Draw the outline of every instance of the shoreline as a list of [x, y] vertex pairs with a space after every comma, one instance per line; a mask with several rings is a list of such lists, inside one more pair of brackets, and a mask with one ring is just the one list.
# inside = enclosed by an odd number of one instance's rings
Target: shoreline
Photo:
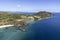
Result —
[[15, 26], [13, 25], [1, 25], [0, 28], [10, 27], [11, 26]]
[[[13, 24], [10, 24], [6, 25], [1, 25], [0, 28], [2, 28], [14, 26]], [[50, 18], [52, 17], [46, 17], [48, 18], [43, 18], [38, 20], [38, 21], [41, 20]]]

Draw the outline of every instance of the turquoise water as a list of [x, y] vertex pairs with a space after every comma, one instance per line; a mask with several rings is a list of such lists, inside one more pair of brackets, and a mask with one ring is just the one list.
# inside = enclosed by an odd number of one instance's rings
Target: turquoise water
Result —
[[22, 31], [15, 29], [17, 28], [11, 27], [7, 29], [3, 28], [4, 29], [0, 29], [0, 40], [60, 40], [60, 14], [58, 13], [56, 13], [52, 18], [41, 20], [36, 22], [32, 22], [31, 20], [31, 25], [27, 26], [26, 28], [26, 32], [22, 32]]
[[24, 39], [24, 37], [26, 33], [27, 32], [23, 32], [12, 27], [11, 28], [5, 29], [6, 28], [0, 29], [0, 40], [21, 40], [23, 37]]
[[5, 28], [0, 28], [0, 40], [24, 40], [24, 39], [27, 35], [28, 33], [29, 35], [29, 30], [30, 30], [29, 26], [31, 26], [34, 22], [32, 24], [32, 21], [27, 22], [31, 24], [25, 28], [26, 32], [24, 32], [15, 28], [16, 27], [8, 27], [7, 29]]

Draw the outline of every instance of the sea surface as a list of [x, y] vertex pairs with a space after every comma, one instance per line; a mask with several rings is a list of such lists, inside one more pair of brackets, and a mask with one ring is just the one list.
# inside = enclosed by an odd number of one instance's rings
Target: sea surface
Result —
[[53, 15], [51, 18], [38, 21], [33, 23], [28, 27], [25, 29], [28, 31], [24, 32], [16, 29], [17, 28], [11, 27], [7, 29], [4, 28], [0, 29], [0, 40], [60, 40], [60, 13], [54, 13], [54, 17]]

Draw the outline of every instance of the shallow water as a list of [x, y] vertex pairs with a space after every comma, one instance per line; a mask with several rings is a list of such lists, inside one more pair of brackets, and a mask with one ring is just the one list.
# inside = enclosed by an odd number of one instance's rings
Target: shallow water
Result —
[[[24, 40], [24, 38], [28, 35], [26, 34], [30, 34], [28, 33], [30, 29], [28, 26], [24, 29], [27, 31], [24, 32], [20, 30], [16, 29], [18, 28], [12, 27], [8, 27], [7, 29], [5, 28], [0, 28], [0, 40]], [[31, 23], [33, 22], [28, 22], [30, 23], [29, 27], [30, 26], [35, 22]], [[28, 28], [29, 28], [29, 29], [28, 30]]]
[[58, 14], [56, 14], [51, 18], [39, 21], [36, 22], [31, 24], [30, 26], [25, 29], [28, 31], [24, 32], [23, 32], [12, 27], [11, 27], [7, 29], [2, 28], [4, 29], [0, 29], [0, 40], [60, 40], [60, 14], [56, 13]]
[[0, 29], [0, 40], [21, 40], [22, 38], [22, 36], [23, 38], [26, 32], [23, 32], [12, 27], [7, 29], [2, 28], [4, 29]]

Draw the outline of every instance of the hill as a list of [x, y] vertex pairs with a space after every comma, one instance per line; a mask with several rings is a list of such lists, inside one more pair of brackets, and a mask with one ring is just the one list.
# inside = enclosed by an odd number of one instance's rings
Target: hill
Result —
[[53, 14], [49, 12], [44, 11], [40, 11], [40, 12], [35, 13], [31, 15], [26, 14], [28, 13], [24, 14], [21, 13], [17, 14], [18, 13], [14, 14], [9, 12], [0, 12], [0, 23], [3, 24], [11, 24], [14, 20], [18, 19], [22, 19], [26, 20], [24, 19], [28, 20], [28, 18], [33, 18], [31, 20], [35, 21], [39, 20], [43, 18], [47, 18], [52, 16]]
[[51, 12], [41, 11], [35, 14], [32, 15], [41, 16], [41, 18], [51, 17], [53, 14]]

